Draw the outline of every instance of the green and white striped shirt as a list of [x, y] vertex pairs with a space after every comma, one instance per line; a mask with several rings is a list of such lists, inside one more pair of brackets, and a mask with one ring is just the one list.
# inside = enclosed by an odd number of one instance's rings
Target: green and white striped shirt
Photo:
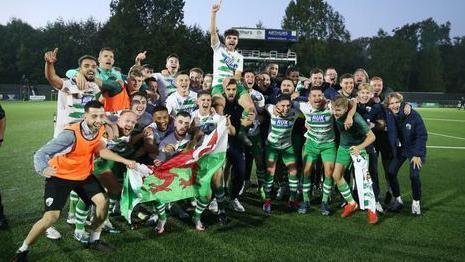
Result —
[[333, 142], [335, 140], [334, 123], [334, 119], [332, 115], [331, 105], [330, 103], [326, 103], [325, 107], [321, 109], [316, 109], [312, 107], [310, 103], [306, 102], [298, 102], [294, 103], [296, 108], [301, 111], [305, 118], [305, 126], [311, 127], [307, 131], [304, 136], [317, 144]]
[[292, 146], [292, 132], [295, 122], [299, 115], [297, 111], [292, 107], [287, 117], [282, 117], [278, 115], [273, 112], [276, 105], [266, 105], [266, 111], [270, 114], [271, 118], [270, 131], [267, 140], [267, 145], [277, 149], [285, 149]]

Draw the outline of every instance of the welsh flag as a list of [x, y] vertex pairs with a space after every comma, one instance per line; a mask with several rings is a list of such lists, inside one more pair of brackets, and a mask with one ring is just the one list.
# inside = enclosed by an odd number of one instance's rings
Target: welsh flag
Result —
[[228, 141], [228, 136], [226, 124], [226, 118], [222, 117], [214, 131], [204, 138], [203, 142], [192, 150], [178, 154], [161, 165], [157, 167], [148, 167], [144, 165], [138, 165], [136, 169], [128, 169], [125, 175], [120, 204], [121, 208], [121, 213], [131, 224], [131, 215], [132, 211], [137, 204], [151, 202], [155, 201], [163, 203], [167, 203], [189, 198], [195, 197], [200, 195], [205, 196], [211, 193], [210, 186], [210, 182], [213, 175], [223, 166], [226, 156], [226, 152]]

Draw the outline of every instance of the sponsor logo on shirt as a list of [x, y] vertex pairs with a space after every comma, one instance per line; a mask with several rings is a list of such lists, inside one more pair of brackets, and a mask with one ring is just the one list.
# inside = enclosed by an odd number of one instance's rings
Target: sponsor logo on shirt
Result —
[[235, 71], [237, 69], [238, 65], [234, 60], [234, 59], [226, 54], [227, 53], [222, 52], [223, 60], [227, 67], [229, 68], [233, 71]]

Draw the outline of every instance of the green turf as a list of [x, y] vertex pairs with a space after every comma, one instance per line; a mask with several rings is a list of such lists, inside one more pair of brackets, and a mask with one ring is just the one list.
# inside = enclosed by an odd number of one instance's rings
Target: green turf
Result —
[[[232, 222], [226, 228], [216, 225], [214, 216], [206, 214], [208, 230], [202, 233], [195, 232], [190, 224], [170, 217], [165, 235], [157, 236], [150, 227], [132, 231], [123, 222], [116, 222], [125, 232], [118, 235], [103, 234], [103, 238], [118, 249], [110, 256], [85, 249], [71, 238], [71, 229], [62, 218], [57, 226], [64, 238], [54, 242], [42, 237], [33, 247], [29, 257], [34, 261], [97, 261], [112, 260], [116, 261], [181, 260], [224, 260], [229, 261], [250, 260], [348, 260], [352, 261], [371, 260], [383, 261], [388, 260], [465, 261], [465, 201], [464, 186], [465, 150], [453, 149], [428, 149], [427, 162], [422, 173], [424, 215], [418, 218], [410, 216], [409, 209], [411, 200], [410, 185], [405, 166], [399, 175], [404, 201], [407, 207], [401, 214], [388, 214], [382, 217], [380, 223], [374, 226], [366, 224], [366, 215], [362, 212], [343, 220], [338, 214], [324, 218], [315, 210], [305, 215], [285, 213], [282, 201], [275, 204], [272, 217], [263, 217], [260, 204], [255, 195], [249, 193], [245, 198], [246, 215], [229, 212]], [[0, 150], [0, 163], [2, 170], [0, 177], [0, 187], [7, 216], [10, 222], [10, 229], [0, 232], [0, 262], [11, 258], [33, 224], [42, 214], [43, 179], [33, 172], [32, 154], [52, 136], [52, 115], [56, 106], [54, 102], [38, 103], [1, 103], [7, 114], [8, 123], [5, 141]], [[434, 120], [425, 120], [427, 127], [431, 132], [465, 138], [465, 111], [458, 112], [453, 109], [420, 109], [422, 117], [461, 120], [457, 122]], [[465, 139], [452, 138], [430, 135], [428, 145], [465, 147]], [[381, 186], [383, 192], [386, 188], [384, 181]]]

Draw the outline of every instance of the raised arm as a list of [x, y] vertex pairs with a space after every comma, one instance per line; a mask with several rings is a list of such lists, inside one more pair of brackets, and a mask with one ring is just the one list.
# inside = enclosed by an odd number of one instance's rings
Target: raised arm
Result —
[[211, 45], [212, 47], [216, 45], [219, 41], [219, 38], [217, 33], [216, 22], [216, 15], [220, 8], [221, 4], [222, 1], [220, 0], [220, 1], [212, 6], [211, 15], [210, 29], [211, 39]]
[[54, 66], [57, 60], [57, 54], [58, 48], [56, 48], [52, 51], [49, 51], [45, 53], [44, 57], [45, 63], [45, 69], [44, 71], [45, 77], [50, 84], [55, 88], [59, 90], [63, 87], [63, 81], [56, 73]]

